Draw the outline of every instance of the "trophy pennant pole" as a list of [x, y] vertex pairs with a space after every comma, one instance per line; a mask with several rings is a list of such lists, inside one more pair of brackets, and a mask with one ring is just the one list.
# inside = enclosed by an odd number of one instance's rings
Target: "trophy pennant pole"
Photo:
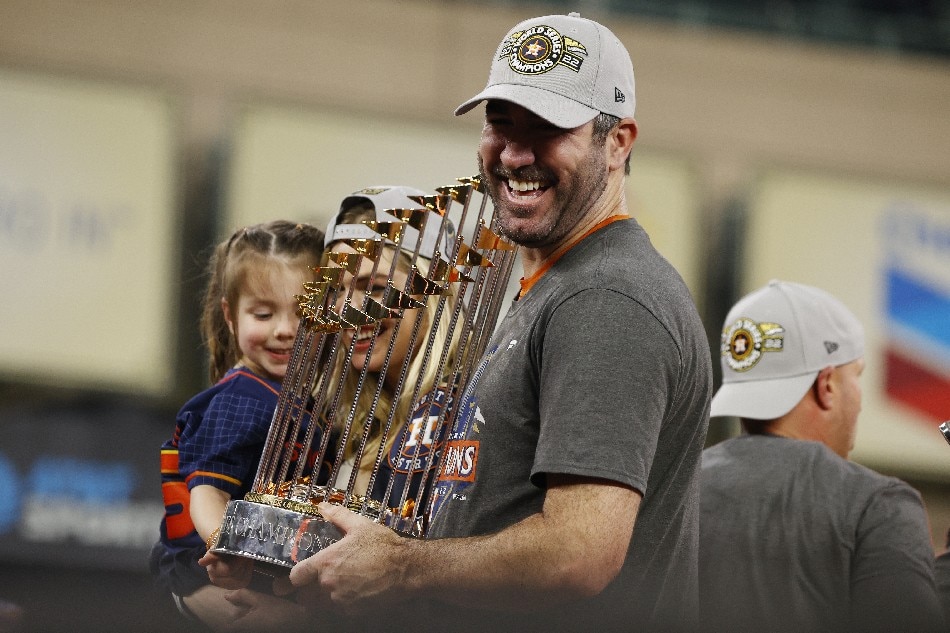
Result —
[[[452, 346], [448, 341], [442, 348], [438, 364], [437, 376], [444, 377], [443, 385], [436, 385], [418, 404], [413, 406], [413, 411], [423, 411], [424, 428], [418, 430], [411, 427], [411, 419], [406, 420], [400, 443], [406, 445], [412, 433], [424, 433], [425, 437], [432, 438], [438, 443], [447, 414], [453, 408], [454, 388], [456, 371], [445, 372]], [[453, 267], [445, 266], [440, 278], [476, 284], [476, 290], [469, 293], [470, 287], [466, 286], [469, 300], [478, 301], [477, 282], [467, 275], [473, 266], [480, 266], [478, 276], [482, 275], [485, 269], [493, 266], [490, 261], [478, 254], [462, 241], [461, 232], [453, 250], [452, 260], [457, 265], [465, 265], [461, 271]], [[427, 488], [436, 451], [430, 450], [426, 458], [415, 498], [407, 506], [407, 500], [413, 481], [407, 477], [394, 507], [402, 508], [410, 521], [415, 521], [423, 508], [421, 500]], [[460, 298], [455, 305], [448, 328], [449, 336], [457, 336], [459, 340], [453, 363], [457, 366], [466, 347], [470, 343], [466, 326], [458, 327], [459, 318], [465, 305], [460, 292]], [[416, 469], [424, 443], [416, 441], [408, 461], [411, 469]], [[472, 184], [467, 184], [457, 192], [463, 200], [463, 219], [467, 213]], [[445, 401], [434, 420], [428, 415], [440, 389]], [[476, 221], [477, 226], [482, 226], [486, 203], [483, 199]], [[392, 492], [392, 479], [381, 502], [388, 505]], [[452, 188], [444, 188], [439, 191], [457, 191]]]

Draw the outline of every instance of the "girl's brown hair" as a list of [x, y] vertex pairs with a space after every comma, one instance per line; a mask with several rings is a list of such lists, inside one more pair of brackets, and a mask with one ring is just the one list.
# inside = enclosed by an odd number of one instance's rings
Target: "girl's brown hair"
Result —
[[213, 384], [221, 379], [227, 371], [239, 361], [241, 353], [228, 327], [221, 303], [225, 298], [231, 306], [236, 306], [243, 286], [250, 271], [260, 265], [262, 259], [275, 258], [285, 261], [299, 260], [302, 265], [317, 266], [323, 253], [324, 243], [324, 232], [309, 224], [300, 224], [282, 220], [276, 220], [239, 229], [226, 240], [216, 245], [207, 267], [208, 282], [204, 296], [200, 327], [203, 341], [209, 351], [209, 375]]

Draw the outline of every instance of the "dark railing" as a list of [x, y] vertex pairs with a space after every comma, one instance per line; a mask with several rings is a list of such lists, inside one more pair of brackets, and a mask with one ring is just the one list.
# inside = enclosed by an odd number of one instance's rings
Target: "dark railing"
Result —
[[[939, 57], [950, 57], [950, 0], [543, 0], [531, 6], [549, 6], [553, 14], [576, 10], [595, 18], [609, 14], [636, 16], [691, 25], [743, 30], [769, 34], [779, 37]], [[482, 0], [484, 4], [513, 5], [513, 0]]]

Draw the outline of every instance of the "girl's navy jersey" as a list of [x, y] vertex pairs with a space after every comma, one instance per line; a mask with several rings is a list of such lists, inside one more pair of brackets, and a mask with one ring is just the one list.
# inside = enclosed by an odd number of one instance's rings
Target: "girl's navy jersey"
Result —
[[[238, 367], [229, 371], [217, 384], [191, 398], [178, 412], [174, 436], [163, 444], [161, 451], [161, 474], [165, 513], [160, 530], [161, 537], [152, 554], [152, 571], [177, 594], [186, 595], [209, 582], [206, 571], [195, 562], [205, 553], [205, 543], [195, 529], [189, 510], [190, 490], [196, 485], [210, 485], [228, 493], [232, 499], [240, 499], [249, 491], [256, 473], [278, 399], [280, 384], [261, 377], [244, 367]], [[301, 426], [309, 425], [308, 415]]]

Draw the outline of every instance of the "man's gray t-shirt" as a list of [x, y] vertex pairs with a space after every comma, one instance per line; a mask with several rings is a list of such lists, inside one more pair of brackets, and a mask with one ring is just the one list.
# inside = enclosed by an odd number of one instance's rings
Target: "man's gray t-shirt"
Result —
[[703, 452], [700, 539], [700, 588], [703, 623], [707, 630], [739, 633], [749, 631], [795, 632], [840, 631], [939, 631], [941, 617], [934, 589], [933, 552], [925, 513], [919, 494], [905, 483], [839, 457], [823, 444], [768, 435], [745, 435], [718, 444]]
[[623, 570], [601, 595], [553, 610], [498, 620], [514, 628], [553, 627], [559, 630], [684, 630], [693, 626], [697, 600], [698, 466], [707, 428], [712, 377], [707, 338], [689, 293], [676, 271], [658, 254], [635, 219], [615, 221], [581, 241], [552, 266], [527, 294], [514, 304], [496, 331], [475, 380], [475, 413], [469, 429], [454, 429], [449, 438], [446, 464], [439, 482], [431, 537], [469, 536], [496, 532], [542, 509], [547, 472], [617, 481], [644, 494]]

